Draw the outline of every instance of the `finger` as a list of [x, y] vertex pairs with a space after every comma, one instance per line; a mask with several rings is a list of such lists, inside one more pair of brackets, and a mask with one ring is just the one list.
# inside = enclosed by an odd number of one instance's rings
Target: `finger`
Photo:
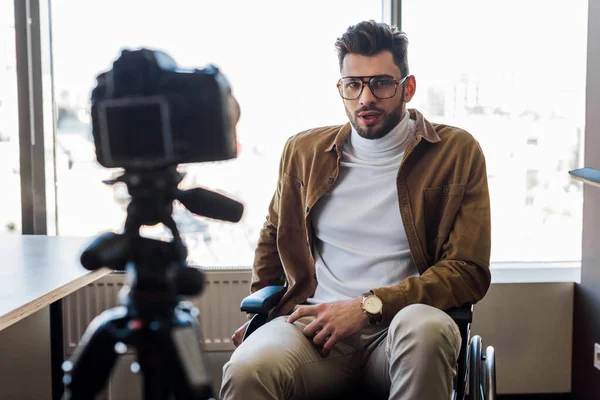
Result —
[[302, 331], [306, 337], [312, 337], [316, 335], [319, 330], [323, 329], [323, 326], [321, 322], [317, 319], [313, 320], [310, 324], [306, 325]]
[[234, 333], [233, 338], [237, 346], [242, 343], [243, 338], [244, 336], [245, 330], [241, 330], [239, 329]]
[[239, 341], [237, 337], [237, 334], [233, 334], [235, 335], [232, 335], [231, 339], [235, 347], [238, 347], [239, 343]]
[[337, 335], [333, 334], [332, 334], [322, 347], [321, 353], [323, 357], [327, 357], [330, 353], [333, 348], [338, 341]]
[[330, 330], [324, 329], [320, 331], [313, 337], [313, 342], [316, 346], [321, 347], [329, 338], [331, 334]]
[[288, 322], [291, 323], [295, 322], [297, 320], [302, 317], [310, 315], [317, 315], [316, 313], [315, 306], [302, 306], [304, 307], [300, 307], [295, 311], [288, 317]]

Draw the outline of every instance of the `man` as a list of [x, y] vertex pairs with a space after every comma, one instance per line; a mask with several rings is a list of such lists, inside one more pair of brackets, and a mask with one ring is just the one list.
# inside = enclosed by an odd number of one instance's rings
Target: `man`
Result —
[[241, 327], [232, 338], [237, 348], [225, 366], [221, 394], [223, 399], [268, 399], [329, 398], [361, 378], [372, 396], [382, 395], [394, 399], [449, 399], [461, 341], [459, 330], [445, 310], [481, 300], [490, 285], [490, 207], [484, 156], [477, 142], [463, 129], [430, 123], [416, 110], [404, 107], [415, 95], [416, 80], [409, 72], [406, 55], [408, 42], [405, 34], [386, 24], [366, 21], [350, 27], [336, 43], [341, 74], [338, 86], [350, 124], [308, 130], [288, 139], [281, 160], [278, 185], [257, 245], [251, 291], [286, 281], [289, 287], [267, 322], [240, 345], [247, 324]]

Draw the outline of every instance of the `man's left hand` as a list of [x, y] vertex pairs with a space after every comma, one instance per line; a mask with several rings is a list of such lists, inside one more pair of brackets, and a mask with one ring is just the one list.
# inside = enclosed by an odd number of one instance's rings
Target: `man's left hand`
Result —
[[306, 326], [303, 331], [304, 335], [312, 339], [313, 343], [321, 349], [322, 356], [327, 357], [336, 343], [359, 331], [368, 324], [369, 319], [362, 309], [362, 297], [357, 297], [352, 299], [310, 306], [304, 306], [300, 307], [289, 316], [288, 322], [292, 323], [302, 317], [309, 316], [314, 316], [316, 319]]

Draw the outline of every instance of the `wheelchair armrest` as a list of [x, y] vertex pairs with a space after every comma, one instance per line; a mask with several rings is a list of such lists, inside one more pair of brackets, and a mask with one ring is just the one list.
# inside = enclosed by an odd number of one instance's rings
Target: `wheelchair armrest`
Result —
[[466, 324], [472, 322], [473, 312], [473, 305], [467, 303], [467, 305], [460, 307], [450, 309], [445, 312], [458, 324]]
[[253, 293], [242, 300], [241, 305], [241, 311], [249, 313], [266, 313], [275, 307], [283, 296], [287, 290], [287, 286], [267, 286]]

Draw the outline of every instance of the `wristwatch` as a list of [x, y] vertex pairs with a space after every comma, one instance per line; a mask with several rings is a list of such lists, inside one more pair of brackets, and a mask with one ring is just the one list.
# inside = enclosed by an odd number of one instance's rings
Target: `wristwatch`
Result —
[[369, 323], [374, 325], [381, 321], [382, 315], [383, 304], [380, 298], [376, 296], [373, 292], [367, 292], [362, 294], [363, 299], [361, 304], [363, 312], [369, 316]]

